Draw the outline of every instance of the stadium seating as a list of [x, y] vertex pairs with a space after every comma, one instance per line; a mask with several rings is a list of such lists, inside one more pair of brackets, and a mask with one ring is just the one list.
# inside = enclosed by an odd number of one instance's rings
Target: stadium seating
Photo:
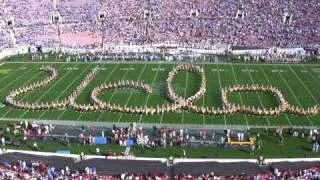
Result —
[[[9, 18], [13, 19], [14, 25], [14, 30], [18, 45], [41, 43], [45, 46], [54, 46], [57, 39], [57, 28], [50, 23], [51, 16], [54, 12], [58, 12], [62, 18], [61, 22], [62, 37], [70, 37], [62, 41], [62, 46], [97, 47], [102, 38], [105, 43], [120, 43], [133, 44], [166, 42], [187, 45], [229, 44], [239, 46], [270, 47], [274, 46], [287, 47], [303, 47], [316, 45], [320, 40], [319, 32], [320, 12], [317, 8], [319, 4], [318, 0], [287, 1], [266, 0], [258, 1], [237, 1], [233, 0], [223, 1], [202, 1], [194, 3], [185, 0], [171, 1], [162, 1], [158, 0], [148, 1], [138, 1], [130, 0], [124, 1], [100, 2], [96, 0], [73, 0], [51, 1], [40, 0], [35, 2], [30, 0], [16, 1], [10, 0], [1, 2], [0, 19], [5, 20]], [[0, 49], [6, 48], [11, 45], [7, 38], [1, 38]], [[103, 23], [99, 19], [99, 12], [105, 12], [106, 16]], [[2, 33], [5, 27], [0, 26]], [[284, 14], [290, 18], [284, 19]]]

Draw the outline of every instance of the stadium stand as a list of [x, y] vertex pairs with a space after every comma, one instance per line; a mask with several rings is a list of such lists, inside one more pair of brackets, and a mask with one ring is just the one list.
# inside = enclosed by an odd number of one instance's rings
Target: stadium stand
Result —
[[[148, 43], [177, 43], [183, 45], [193, 45], [224, 44], [236, 46], [271, 47], [275, 46], [284, 47], [302, 47], [313, 46], [319, 43], [319, 2], [315, 0], [307, 1], [278, 1], [274, 0], [268, 1], [237, 1], [233, 0], [223, 1], [209, 1], [191, 2], [182, 0], [165, 2], [157, 0], [147, 1], [115, 1], [111, 2], [92, 0], [81, 1], [77, 0], [49, 1], [40, 0], [36, 2], [28, 0], [22, 1], [3, 1], [1, 5], [3, 9], [0, 13], [0, 18], [4, 21], [11, 19], [18, 45], [35, 44], [34, 36], [40, 34], [40, 38], [36, 38], [39, 44], [55, 46], [51, 44], [57, 40], [58, 29], [50, 20], [53, 13], [57, 11], [61, 18], [60, 24], [63, 37], [73, 34], [69, 39], [61, 43], [66, 46], [70, 46], [67, 41], [74, 38], [79, 46], [97, 46], [102, 38], [105, 43], [143, 44]], [[1, 42], [2, 49], [10, 44], [6, 41]], [[88, 38], [81, 38], [82, 35], [89, 35]]]

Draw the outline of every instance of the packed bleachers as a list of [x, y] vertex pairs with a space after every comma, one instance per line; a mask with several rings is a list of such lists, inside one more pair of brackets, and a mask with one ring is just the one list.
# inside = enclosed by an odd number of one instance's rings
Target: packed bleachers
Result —
[[37, 0], [33, 1], [29, 0], [18, 0], [20, 1], [13, 0], [9, 0], [7, 1], [2, 1], [6, 4], [4, 4], [5, 10], [7, 15], [14, 18], [15, 26], [17, 27], [33, 25], [49, 24], [50, 14], [52, 13], [53, 9], [52, 3], [51, 1], [43, 0]]
[[[17, 1], [3, 1], [1, 5], [4, 9], [0, 13], [3, 18], [13, 18], [14, 26], [17, 31], [17, 44], [34, 44], [35, 35], [41, 32], [41, 38], [36, 41], [44, 42], [44, 46], [52, 42], [57, 33], [45, 33], [43, 29], [52, 28], [50, 24], [51, 15], [55, 12], [59, 12], [61, 19], [62, 33], [66, 38], [71, 32], [73, 41], [64, 41], [61, 45], [70, 46], [81, 46], [96, 47], [102, 40], [106, 43], [142, 44], [147, 43], [175, 43], [183, 45], [227, 45], [268, 48], [273, 46], [286, 47], [306, 47], [318, 45], [320, 41], [320, 30], [319, 25], [320, 21], [319, 0], [289, 1], [264, 0], [258, 1], [239, 1], [233, 0], [221, 1], [188, 1], [184, 0], [174, 1], [146, 0], [141, 1], [129, 0], [124, 1], [72, 0], [50, 1], [41, 0], [33, 1], [29, 0]], [[103, 23], [100, 16], [101, 11], [105, 13]], [[83, 38], [78, 36], [88, 36]], [[54, 31], [58, 31], [57, 27]]]

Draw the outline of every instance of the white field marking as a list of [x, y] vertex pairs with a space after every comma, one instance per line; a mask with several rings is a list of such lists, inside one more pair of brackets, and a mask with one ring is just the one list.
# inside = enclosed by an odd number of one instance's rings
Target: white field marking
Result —
[[[82, 126], [80, 125], [89, 126], [106, 127], [110, 127], [115, 124], [120, 127], [124, 127], [128, 125], [128, 123], [105, 122], [96, 122], [84, 120], [85, 121], [77, 121], [73, 119], [69, 120], [56, 120], [48, 119], [42, 120], [30, 118], [19, 119], [17, 118], [0, 118], [0, 122], [3, 121], [13, 121], [17, 122], [22, 121], [26, 121], [35, 122], [41, 124], [52, 124], [56, 125], [75, 126]], [[181, 128], [196, 129], [219, 129], [225, 129], [224, 125], [218, 124], [208, 124], [204, 126], [201, 124], [184, 124], [186, 125], [176, 124], [173, 123], [168, 125], [170, 125], [170, 127], [174, 127], [177, 129]], [[310, 126], [290, 126], [284, 125], [283, 128], [307, 129], [314, 129], [314, 127]], [[272, 128], [274, 129], [279, 128], [279, 125], [275, 126], [275, 125], [270, 126], [264, 125], [252, 125], [251, 128]], [[234, 129], [242, 129], [246, 128], [246, 126], [242, 124], [234, 124], [230, 125], [229, 124], [229, 128]], [[146, 128], [151, 128], [155, 126], [162, 126], [162, 124], [156, 123], [143, 123], [143, 127]]]
[[[141, 81], [140, 80], [146, 68], [147, 64], [145, 64], [143, 68], [144, 69], [142, 69], [137, 81]], [[127, 106], [131, 99], [133, 93], [131, 92], [126, 102], [125, 106]], [[118, 124], [120, 122], [122, 118], [124, 113], [121, 113], [120, 117], [118, 119]]]
[[[104, 81], [104, 83], [108, 81], [111, 76], [116, 68], [119, 66], [117, 64], [113, 69], [111, 73], [109, 73], [107, 77]], [[83, 113], [82, 113], [78, 116], [77, 120], [81, 120], [80, 119], [83, 115]], [[100, 117], [102, 113], [98, 116]], [[99, 120], [98, 118], [97, 122]]]
[[[160, 120], [160, 126], [162, 123], [164, 115], [164, 112], [162, 112]], [[173, 67], [177, 66], [176, 65], [176, 63], [173, 63]], [[167, 102], [166, 97], [164, 103], [165, 105]]]
[[[241, 72], [250, 72], [251, 73], [258, 72], [258, 70], [252, 69], [241, 69]], [[247, 67], [247, 66], [246, 65], [246, 67]]]
[[[272, 85], [270, 79], [269, 78], [262, 67], [263, 66], [259, 66], [262, 71], [263, 72], [265, 77], [268, 82], [269, 85], [271, 86]], [[289, 125], [292, 126], [292, 124], [286, 112], [285, 115], [285, 116], [288, 121]], [[278, 98], [276, 98], [278, 102], [279, 104], [280, 102]]]
[[301, 73], [308, 73], [310, 71], [306, 70], [301, 70]]
[[[90, 65], [88, 66], [86, 66], [88, 67], [84, 69], [77, 78], [74, 79], [65, 90], [65, 91], [64, 90], [61, 94], [62, 97], [62, 94], [66, 91], [67, 91], [69, 87], [75, 83], [81, 76], [83, 74], [89, 69]], [[60, 120], [62, 120], [60, 118], [62, 117], [67, 110], [67, 108], [65, 108], [63, 112], [59, 115], [57, 119]], [[83, 81], [78, 82], [80, 83]]]
[[211, 69], [212, 72], [219, 72], [217, 71], [222, 72], [228, 72], [230, 70], [226, 69], [222, 69], [216, 68], [218, 69]]
[[296, 73], [292, 68], [292, 67], [288, 65], [289, 68], [297, 78], [303, 86], [308, 92], [311, 96], [315, 103], [319, 104], [318, 100], [317, 100], [306, 85]]
[[[0, 83], [5, 80], [7, 80], [8, 77], [12, 77], [9, 75], [14, 74], [15, 74], [15, 72], [19, 71], [19, 68], [15, 68], [17, 69], [11, 72], [6, 74], [6, 75], [1, 78]], [[1, 90], [0, 89], [0, 91], [1, 91]]]
[[136, 69], [134, 68], [130, 68], [132, 67], [128, 68], [120, 68], [121, 71], [134, 71]]
[[[60, 100], [58, 99], [61, 98], [66, 91], [71, 87], [76, 79], [77, 79], [79, 78], [75, 78], [72, 82], [68, 84], [68, 85], [60, 94], [55, 100], [56, 101]], [[37, 119], [40, 119], [47, 111], [44, 111], [44, 113], [43, 111]], [[64, 108], [60, 108], [57, 110], [67, 110]], [[83, 73], [82, 71], [81, 75]], [[76, 66], [78, 66], [77, 64]]]
[[0, 67], [1, 66], [5, 63], [0, 63]]
[[74, 67], [68, 67], [63, 69], [67, 70], [78, 70], [80, 68]]
[[103, 71], [107, 70], [107, 68], [103, 67], [98, 68]]
[[[33, 76], [31, 77], [33, 78], [31, 78], [22, 85], [24, 86], [34, 79], [39, 76], [39, 73], [40, 75], [42, 71], [40, 71]], [[15, 108], [10, 108], [3, 114], [2, 118], [6, 116], [9, 112], [10, 112]], [[23, 96], [25, 97], [21, 98], [21, 100], [23, 100], [28, 96]]]
[[165, 71], [165, 68], [160, 68], [161, 63], [159, 63], [159, 67], [157, 68], [152, 68], [152, 71], [158, 71], [156, 72], [161, 71]]
[[[152, 70], [155, 69], [157, 69], [156, 73], [154, 77], [151, 85], [153, 85], [154, 84], [156, 79], [157, 79], [158, 73], [160, 69], [164, 69], [165, 68], [160, 68], [161, 65], [160, 62], [158, 68], [152, 68]], [[147, 99], [144, 105], [145, 107], [147, 105], [150, 95], [148, 95]], [[139, 124], [140, 124], [143, 116], [141, 113], [139, 120]]]
[[275, 73], [287, 73], [288, 71], [287, 70], [279, 69], [273, 69], [272, 72]]
[[[261, 107], [264, 108], [264, 106], [262, 102], [261, 98], [258, 92], [256, 92], [256, 94], [258, 97]], [[250, 72], [251, 71], [248, 71], [249, 73], [250, 78], [252, 83], [254, 83], [254, 81]], [[269, 118], [270, 117], [266, 116], [265, 119], [267, 119], [268, 126], [269, 124], [270, 126]], [[247, 68], [248, 68], [246, 64], [245, 66]]]
[[[289, 89], [291, 93], [295, 99], [297, 103], [298, 103], [301, 108], [302, 106], [299, 100], [296, 95], [295, 95], [293, 91], [289, 85], [287, 81], [282, 75], [281, 73], [278, 73], [283, 81], [284, 83], [285, 81], [285, 83]], [[313, 122], [312, 122], [308, 116], [306, 116], [312, 126], [314, 126]]]
[[[217, 73], [218, 71], [218, 77], [220, 89], [222, 89], [221, 81], [220, 76], [220, 71], [218, 66], [216, 63], [216, 66], [218, 70]], [[224, 119], [225, 127], [227, 127], [226, 116], [227, 115], [223, 115]]]
[[0, 108], [2, 108], [6, 107], [6, 105], [2, 103], [0, 103]]
[[[32, 68], [31, 68], [27, 71], [26, 71], [15, 79], [9, 83], [5, 86], [0, 89], [0, 91], [2, 91], [10, 86], [18, 80], [22, 78], [23, 76], [24, 78], [26, 74], [27, 74], [34, 69], [36, 69], [37, 66], [36, 66]], [[22, 84], [24, 85], [27, 83]]]
[[23, 70], [27, 69], [27, 67], [23, 66], [18, 69]]
[[[33, 62], [27, 61], [25, 62], [4, 62], [4, 64], [120, 64], [129, 64], [128, 62], [122, 61], [103, 61], [85, 62], [51, 62], [53, 61], [45, 62]], [[235, 66], [243, 66], [244, 63], [237, 63], [221, 62], [217, 63], [207, 62], [202, 62], [198, 64], [207, 65], [211, 65], [215, 64], [224, 65], [231, 65], [231, 64]], [[150, 63], [155, 64], [155, 63], [170, 64], [175, 64], [175, 62], [169, 62], [165, 61], [161, 62], [151, 62], [137, 61], [133, 61], [133, 63], [138, 64]], [[320, 65], [316, 64], [290, 64], [292, 66], [305, 66], [320, 67]], [[265, 66], [275, 66], [273, 65], [282, 66], [286, 66], [289, 64], [284, 63], [270, 63], [262, 65]], [[263, 64], [254, 63], [249, 63], [248, 66], [259, 66]]]
[[[311, 72], [307, 74], [310, 75], [313, 79], [313, 80], [319, 84], [320, 84], [320, 82], [315, 75]], [[318, 77], [320, 78], [320, 74]], [[305, 65], [304, 68], [306, 68]]]
[[[115, 89], [108, 101], [110, 103], [112, 100], [118, 89]], [[124, 80], [127, 75], [129, 71], [126, 71], [124, 75], [121, 80]], [[96, 121], [100, 121], [100, 120], [105, 112], [104, 110], [100, 115], [99, 117], [101, 117]], [[127, 69], [132, 68], [130, 67], [134, 64], [130, 64], [129, 68]], [[120, 70], [122, 69], [124, 68], [120, 68]], [[79, 118], [78, 119], [79, 121]]]
[[[60, 78], [56, 81], [55, 81], [53, 85], [51, 85], [49, 89], [41, 96], [38, 98], [37, 98], [36, 102], [40, 101], [40, 99], [41, 101], [43, 97], [48, 94], [53, 87], [54, 87], [62, 80], [66, 77], [67, 77], [67, 75], [71, 72], [73, 71], [68, 71], [64, 76]], [[24, 115], [27, 114], [28, 111], [26, 111], [18, 118], [23, 118]], [[58, 68], [61, 69], [62, 69], [62, 67]]]
[[[104, 80], [103, 84], [107, 83], [114, 71], [118, 68], [119, 64], [117, 64], [108, 75], [106, 79]], [[103, 112], [101, 112], [97, 120], [98, 121], [101, 119]]]
[[[203, 95], [202, 99], [203, 97], [202, 106], [205, 107], [205, 95]], [[202, 115], [203, 124], [205, 125], [205, 115]]]
[[[106, 79], [105, 79], [103, 83], [105, 83], [109, 80], [111, 76], [117, 68], [118, 68], [119, 64], [117, 64], [108, 75]], [[102, 117], [102, 116], [104, 112], [101, 112], [97, 120], [99, 122]]]
[[[188, 79], [189, 73], [187, 70], [186, 80], [185, 84], [186, 83], [185, 89], [184, 96], [186, 99], [186, 95], [188, 84]], [[185, 111], [183, 108], [182, 112], [183, 110], [182, 115], [182, 125], [184, 122], [184, 118], [186, 109]]]
[[[235, 81], [236, 81], [236, 84], [238, 84], [238, 80], [237, 80], [233, 66], [232, 64], [231, 67]], [[248, 123], [248, 119], [246, 114], [244, 114], [245, 120], [246, 120], [247, 128], [249, 126]], [[240, 98], [241, 105], [243, 105], [243, 99], [241, 95], [241, 93], [238, 94]]]

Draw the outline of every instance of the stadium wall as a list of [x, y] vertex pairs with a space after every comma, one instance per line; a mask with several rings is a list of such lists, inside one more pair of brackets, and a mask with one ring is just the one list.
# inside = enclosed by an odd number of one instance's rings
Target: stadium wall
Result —
[[[176, 45], [154, 44], [156, 45], [110, 45], [106, 52], [119, 53], [127, 52], [138, 53], [161, 53], [165, 52], [171, 54], [187, 53], [192, 54], [224, 54], [228, 48], [222, 47], [217, 47], [213, 49], [201, 49], [189, 47], [180, 47]], [[20, 54], [28, 53], [28, 47], [30, 47], [26, 45], [24, 46], [19, 46], [15, 48], [5, 49], [0, 52], [0, 59], [9, 56]], [[252, 49], [248, 50], [232, 50], [230, 54], [237, 55], [265, 55], [271, 49]], [[97, 52], [101, 52], [101, 49], [94, 49], [68, 48], [63, 48], [60, 50], [64, 53], [76, 54], [79, 53], [86, 53], [90, 52], [93, 53]], [[287, 48], [283, 49], [281, 48], [277, 48], [276, 51], [281, 54], [294, 55], [296, 54], [305, 55], [306, 51], [302, 48]], [[57, 48], [49, 47], [42, 47], [42, 51], [45, 53], [51, 52], [55, 52]]]

